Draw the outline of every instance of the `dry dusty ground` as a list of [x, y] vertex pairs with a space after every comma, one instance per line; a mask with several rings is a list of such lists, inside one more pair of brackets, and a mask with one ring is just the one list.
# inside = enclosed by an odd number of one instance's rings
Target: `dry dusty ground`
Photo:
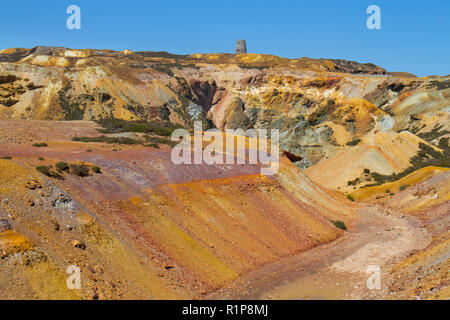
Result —
[[[399, 261], [417, 250], [425, 248], [431, 241], [430, 235], [427, 230], [419, 220], [399, 213], [387, 213], [384, 209], [378, 206], [364, 206], [357, 214], [359, 220], [353, 229], [344, 236], [332, 243], [318, 247], [260, 270], [230, 286], [219, 291], [209, 298], [244, 299], [354, 299], [387, 298], [394, 292], [389, 292], [388, 285], [391, 280], [389, 270]], [[370, 274], [366, 274], [367, 266], [376, 265], [381, 268], [381, 290], [368, 290], [366, 282]]]

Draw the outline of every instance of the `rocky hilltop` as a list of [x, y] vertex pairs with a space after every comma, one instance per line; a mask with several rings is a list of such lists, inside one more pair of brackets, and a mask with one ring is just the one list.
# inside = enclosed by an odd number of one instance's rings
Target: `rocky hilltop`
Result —
[[348, 143], [355, 143], [379, 124], [386, 130], [386, 125], [394, 121], [396, 132], [404, 130], [420, 133], [449, 122], [438, 112], [448, 107], [449, 95], [448, 77], [436, 77], [418, 78], [411, 75], [398, 73], [390, 74], [381, 67], [349, 61], [301, 58], [290, 59], [258, 54], [233, 55], [229, 54], [207, 54], [177, 55], [161, 52], [141, 52], [101, 50], [75, 50], [58, 47], [36, 47], [32, 49], [8, 49], [0, 52], [0, 103], [0, 119], [65, 120], [95, 120], [111, 117], [121, 119], [163, 119], [191, 128], [194, 120], [202, 120], [205, 129], [215, 127], [220, 129], [277, 128], [281, 130], [283, 148], [303, 158], [299, 165], [307, 167], [339, 151]]

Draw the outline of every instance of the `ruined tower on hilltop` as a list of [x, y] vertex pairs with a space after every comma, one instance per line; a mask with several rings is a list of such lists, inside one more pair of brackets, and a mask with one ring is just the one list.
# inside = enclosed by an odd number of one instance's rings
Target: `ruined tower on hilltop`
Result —
[[235, 54], [246, 54], [247, 52], [246, 41], [244, 40], [237, 40]]

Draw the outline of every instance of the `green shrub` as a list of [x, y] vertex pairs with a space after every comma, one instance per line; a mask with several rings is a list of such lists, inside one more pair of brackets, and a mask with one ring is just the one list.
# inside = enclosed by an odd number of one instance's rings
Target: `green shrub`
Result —
[[48, 144], [44, 142], [42, 143], [37, 143], [33, 144], [33, 147], [47, 147], [48, 145]]
[[130, 132], [135, 132], [143, 133], [148, 132], [148, 128], [145, 124], [141, 124], [137, 123], [138, 124], [132, 124], [129, 129]]
[[345, 231], [347, 230], [347, 228], [344, 222], [337, 220], [339, 221], [331, 221], [334, 225], [337, 228], [341, 229]]
[[62, 177], [59, 173], [54, 170], [53, 171], [51, 166], [39, 166], [35, 168], [37, 169], [36, 170], [48, 177], [54, 177], [52, 178], [62, 179]]
[[154, 137], [147, 135], [145, 135], [143, 136], [146, 142], [152, 142], [152, 144], [148, 145], [148, 146], [159, 148], [159, 147], [160, 146], [156, 147], [155, 144], [165, 144], [171, 147], [173, 147], [177, 145], [179, 143], [175, 141], [171, 141], [170, 139], [161, 137]]
[[64, 162], [59, 162], [55, 165], [56, 167], [57, 168], [62, 171], [65, 171], [69, 169], [69, 167], [68, 163]]
[[127, 132], [154, 133], [161, 136], [170, 136], [175, 129], [182, 128], [182, 126], [168, 122], [160, 121], [129, 121], [118, 119], [110, 118], [97, 121], [98, 124], [103, 127], [97, 131], [104, 133], [120, 133]]
[[351, 146], [355, 146], [362, 140], [358, 139], [355, 139], [357, 140], [353, 140], [351, 141], [346, 143], [346, 145]]
[[402, 191], [408, 188], [410, 186], [408, 185], [401, 185], [399, 189], [401, 191]]
[[10, 160], [13, 158], [10, 156], [4, 156], [0, 158], [1, 159], [6, 160]]
[[92, 142], [99, 143], [118, 144], [133, 145], [140, 144], [143, 142], [127, 137], [109, 137], [102, 135], [103, 136], [93, 137], [76, 137], [72, 138], [73, 141], [77, 141], [87, 143]]
[[449, 142], [449, 137], [445, 137], [447, 138], [441, 138], [438, 143], [438, 146], [443, 149], [447, 148], [449, 147], [448, 140]]
[[346, 198], [352, 201], [356, 201], [355, 200], [352, 195], [349, 194], [345, 197], [348, 197]]
[[366, 174], [370, 174], [371, 170], [370, 172], [370, 169], [366, 168], [362, 171]]
[[38, 160], [42, 161], [46, 160], [42, 157], [39, 157]]
[[50, 169], [52, 169], [48, 166], [40, 166], [36, 167], [36, 170], [45, 175], [49, 177], [51, 176], [50, 173]]
[[97, 166], [92, 166], [92, 171], [97, 174], [100, 173], [101, 173], [101, 168]]
[[148, 147], [152, 147], [156, 149], [159, 149], [161, 147], [156, 143], [152, 143], [147, 145]]
[[70, 167], [72, 175], [73, 174], [81, 177], [85, 177], [89, 175], [89, 171], [90, 171], [88, 166], [84, 165], [71, 164]]

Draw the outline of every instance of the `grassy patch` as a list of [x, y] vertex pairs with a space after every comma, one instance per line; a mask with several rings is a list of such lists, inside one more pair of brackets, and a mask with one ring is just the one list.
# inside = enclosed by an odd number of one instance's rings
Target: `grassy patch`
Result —
[[380, 185], [389, 182], [395, 181], [405, 177], [413, 172], [428, 166], [441, 167], [446, 168], [450, 168], [450, 149], [448, 146], [442, 148], [443, 152], [436, 151], [430, 146], [420, 142], [419, 147], [420, 149], [417, 155], [411, 158], [410, 162], [411, 166], [406, 169], [402, 172], [397, 174], [388, 175], [384, 175], [374, 172], [371, 173], [372, 178], [377, 182], [374, 185]]
[[158, 121], [129, 121], [118, 119], [110, 118], [112, 119], [103, 119], [96, 122], [103, 127], [98, 131], [105, 134], [110, 133], [138, 132], [143, 133], [153, 133], [160, 136], [170, 136], [175, 129], [184, 128], [180, 125], [168, 122]]
[[44, 142], [42, 143], [36, 143], [31, 146], [35, 147], [48, 147], [48, 144]]
[[336, 221], [332, 221], [331, 219], [332, 224], [333, 223], [335, 227], [345, 231], [347, 230], [347, 228], [344, 222], [340, 221], [341, 220]]
[[35, 168], [37, 169], [36, 170], [41, 173], [48, 177], [52, 177], [54, 178], [61, 179], [62, 177], [60, 173], [54, 170], [53, 169], [51, 166], [39, 166]]
[[97, 174], [101, 173], [101, 168], [97, 166], [92, 166], [92, 168], [91, 168], [93, 172]]
[[357, 140], [353, 140], [351, 141], [346, 143], [346, 145], [351, 146], [355, 146], [359, 144], [361, 140], [359, 139], [355, 139]]
[[88, 176], [90, 171], [89, 167], [85, 165], [72, 164], [70, 165], [71, 173], [77, 176], [84, 177]]
[[355, 186], [362, 180], [358, 177], [353, 180], [348, 181], [347, 184], [347, 185], [351, 186], [351, 185]]
[[346, 196], [348, 200], [352, 201], [356, 201], [355, 200], [352, 195], [349, 194]]
[[10, 160], [13, 158], [10, 156], [4, 156], [0, 158], [1, 159], [6, 160]]
[[116, 144], [134, 145], [143, 143], [141, 141], [137, 140], [127, 137], [109, 137], [102, 135], [103, 136], [93, 137], [74, 137], [73, 136], [72, 141], [88, 143], [91, 142], [101, 143]]
[[56, 168], [62, 171], [65, 171], [69, 169], [69, 164], [65, 162], [59, 162], [55, 165], [56, 167]]
[[154, 137], [147, 135], [144, 136], [145, 141], [134, 139], [127, 137], [108, 137], [103, 135], [98, 137], [73, 137], [71, 141], [89, 143], [89, 142], [100, 143], [116, 144], [131, 145], [141, 145], [147, 147], [159, 148], [159, 144], [164, 144], [169, 146], [174, 147], [178, 142], [171, 141], [170, 139], [162, 137]]
[[161, 137], [157, 137], [146, 135], [144, 135], [144, 138], [146, 142], [149, 142], [153, 144], [154, 145], [161, 144], [165, 144], [169, 146], [173, 147], [179, 143], [175, 141], [171, 141], [170, 139]]
[[419, 137], [429, 142], [433, 140], [449, 133], [450, 133], [450, 131], [445, 130], [441, 131], [443, 127], [443, 125], [436, 125], [432, 130], [428, 132], [422, 133], [417, 134]]

